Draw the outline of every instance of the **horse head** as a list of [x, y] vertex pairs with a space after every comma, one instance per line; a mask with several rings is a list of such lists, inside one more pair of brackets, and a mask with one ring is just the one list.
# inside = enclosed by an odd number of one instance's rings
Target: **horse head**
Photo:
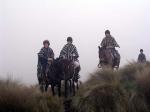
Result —
[[105, 51], [106, 49], [103, 47], [98, 46], [99, 50], [99, 58], [101, 61], [105, 61], [106, 56]]
[[67, 80], [72, 78], [73, 77], [74, 69], [73, 65], [71, 60], [61, 58], [60, 60], [59, 58], [59, 65], [61, 72], [61, 76], [63, 80]]

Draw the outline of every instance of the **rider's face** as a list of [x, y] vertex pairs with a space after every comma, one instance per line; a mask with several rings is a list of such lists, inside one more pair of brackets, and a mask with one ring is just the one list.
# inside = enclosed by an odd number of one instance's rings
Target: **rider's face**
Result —
[[106, 35], [105, 33], [106, 37], [110, 37], [110, 34], [106, 33]]
[[49, 46], [48, 43], [45, 43], [44, 46], [46, 48], [50, 47]]
[[67, 43], [71, 44], [73, 42], [69, 41]]
[[140, 53], [143, 53], [143, 51], [140, 51]]

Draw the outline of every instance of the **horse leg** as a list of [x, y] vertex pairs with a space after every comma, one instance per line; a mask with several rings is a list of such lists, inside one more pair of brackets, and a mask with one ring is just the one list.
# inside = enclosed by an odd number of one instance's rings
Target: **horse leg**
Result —
[[48, 88], [49, 85], [47, 83], [45, 86], [45, 92], [47, 92]]
[[58, 85], [58, 94], [60, 98], [61, 96], [61, 80]]
[[77, 90], [79, 90], [79, 85], [77, 80]]
[[108, 61], [108, 67], [113, 70], [114, 70], [114, 66], [113, 59], [109, 58], [111, 59]]
[[65, 80], [65, 96], [67, 99], [68, 95], [68, 82], [69, 81]]
[[75, 96], [75, 83], [76, 82], [72, 81], [73, 92], [73, 96]]
[[119, 64], [116, 68], [116, 70], [117, 72], [119, 68]]
[[72, 81], [70, 79], [69, 81], [70, 93], [72, 93], [72, 82], [71, 84]]
[[43, 94], [44, 92], [44, 88], [42, 84], [40, 84], [40, 89]]
[[55, 89], [53, 84], [51, 84], [51, 88], [53, 96], [55, 96]]

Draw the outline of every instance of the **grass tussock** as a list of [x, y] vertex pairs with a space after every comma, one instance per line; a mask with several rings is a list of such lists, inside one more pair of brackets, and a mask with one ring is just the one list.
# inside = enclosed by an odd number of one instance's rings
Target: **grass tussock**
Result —
[[122, 68], [118, 71], [114, 71], [108, 70], [101, 71], [99, 70], [92, 74], [88, 81], [87, 81], [81, 86], [79, 91], [75, 97], [74, 98], [73, 103], [74, 111], [77, 112], [149, 112], [150, 108], [150, 80], [150, 63], [148, 62], [144, 64], [131, 63]]
[[62, 109], [61, 104], [61, 100], [59, 98], [51, 96], [52, 95], [47, 94], [43, 94], [35, 87], [27, 87], [21, 84], [19, 84], [19, 82], [8, 80], [6, 81], [0, 81], [0, 112], [61, 112]]

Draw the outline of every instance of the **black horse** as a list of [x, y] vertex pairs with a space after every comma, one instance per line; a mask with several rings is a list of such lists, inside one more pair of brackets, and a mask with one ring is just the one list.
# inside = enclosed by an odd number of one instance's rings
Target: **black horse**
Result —
[[59, 77], [60, 79], [64, 81], [65, 97], [69, 96], [68, 95], [68, 93], [69, 91], [71, 95], [72, 92], [74, 96], [75, 94], [75, 82], [77, 86], [78, 89], [78, 83], [79, 75], [80, 67], [75, 69], [73, 63], [73, 62], [74, 61], [60, 58], [57, 58], [56, 61], [57, 65], [56, 63], [57, 67], [56, 65], [58, 71]]
[[48, 62], [46, 59], [38, 57], [38, 67], [37, 71], [38, 79], [40, 87], [41, 92], [47, 92], [49, 85], [51, 85], [52, 94], [55, 95], [55, 91], [54, 89], [57, 85], [58, 89], [58, 95], [61, 96], [61, 81], [58, 74], [58, 69], [55, 68], [57, 68], [54, 62], [56, 61], [54, 59], [52, 62]]
[[53, 96], [55, 95], [55, 87], [59, 88], [58, 89], [58, 95], [61, 96], [61, 82], [60, 73], [61, 73], [59, 69], [59, 67], [57, 61], [59, 60], [53, 60], [52, 62], [48, 63], [48, 66], [46, 72], [47, 72], [47, 76], [48, 82], [47, 80], [46, 92], [47, 90], [49, 85], [51, 85], [51, 88]]
[[[40, 87], [42, 91], [42, 92], [47, 91], [47, 90], [50, 84], [51, 86], [52, 94], [55, 95], [55, 89], [54, 89], [57, 85], [58, 89], [58, 95], [61, 96], [61, 81], [64, 80], [65, 85], [64, 89], [65, 87], [65, 97], [69, 96], [68, 95], [68, 92], [69, 88], [71, 93], [72, 91], [74, 95], [75, 93], [75, 82], [77, 86], [78, 89], [78, 82], [79, 76], [78, 74], [80, 70], [80, 67], [76, 69], [74, 69], [73, 64], [73, 62], [69, 60], [60, 58], [56, 58], [58, 59], [51, 61], [53, 62], [47, 63], [47, 65], [45, 71], [43, 71], [43, 73], [41, 73], [41, 78], [38, 78], [39, 80]], [[39, 62], [42, 62], [43, 64], [43, 59], [39, 58]], [[46, 70], [46, 73], [44, 73], [45, 72]]]

